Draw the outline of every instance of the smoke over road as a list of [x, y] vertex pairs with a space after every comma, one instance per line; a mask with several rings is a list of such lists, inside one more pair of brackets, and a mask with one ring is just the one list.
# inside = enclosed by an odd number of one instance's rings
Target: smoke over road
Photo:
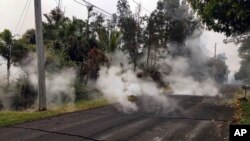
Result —
[[[172, 108], [169, 100], [167, 97], [167, 93], [163, 91], [163, 87], [158, 85], [150, 76], [140, 78], [136, 75], [144, 71], [139, 69], [135, 72], [133, 72], [133, 66], [129, 62], [126, 55], [119, 52], [111, 56], [111, 63], [110, 67], [103, 66], [100, 71], [98, 80], [95, 84], [95, 86], [98, 90], [104, 94], [105, 98], [111, 102], [119, 103], [122, 108], [119, 108], [125, 112], [138, 111], [138, 106], [133, 102], [129, 101], [128, 97], [132, 95], [137, 96], [148, 96], [152, 98], [150, 102], [155, 103], [164, 108]], [[158, 53], [157, 68], [163, 82], [171, 88], [173, 92], [170, 94], [185, 95], [210, 96], [217, 96], [219, 93], [216, 83], [211, 77], [208, 72], [209, 69], [206, 65], [208, 58], [202, 51], [199, 46], [196, 45], [198, 40], [191, 40], [187, 42], [186, 48], [189, 48], [191, 56], [189, 57], [170, 57], [163, 49]], [[149, 105], [151, 103], [145, 103]]]

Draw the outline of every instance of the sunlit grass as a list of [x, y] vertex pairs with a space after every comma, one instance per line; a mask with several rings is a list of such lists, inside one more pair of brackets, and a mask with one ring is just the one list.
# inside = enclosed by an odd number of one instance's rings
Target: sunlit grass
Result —
[[[240, 103], [241, 103], [242, 116], [241, 121], [242, 124], [249, 124], [250, 126], [250, 101], [241, 101]], [[248, 100], [250, 99], [250, 97], [248, 97]]]
[[247, 97], [248, 101], [244, 98], [244, 91], [242, 90], [238, 90], [235, 95], [236, 102], [235, 103], [236, 112], [235, 116], [236, 120], [238, 120], [239, 123], [244, 124], [250, 124], [250, 97]]
[[78, 101], [74, 104], [66, 105], [56, 109], [42, 112], [34, 111], [28, 111], [20, 112], [10, 111], [0, 112], [0, 127], [5, 126], [11, 125], [15, 124], [20, 123], [42, 119], [59, 115], [67, 113], [73, 112], [90, 109], [104, 106], [108, 105], [108, 102], [106, 100], [102, 99], [98, 99], [96, 100], [92, 100], [88, 101], [82, 100], [83, 101]]

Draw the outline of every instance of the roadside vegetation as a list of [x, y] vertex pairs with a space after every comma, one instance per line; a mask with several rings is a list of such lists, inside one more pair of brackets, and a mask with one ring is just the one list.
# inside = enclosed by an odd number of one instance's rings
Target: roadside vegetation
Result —
[[89, 101], [84, 100], [78, 101], [74, 104], [68, 105], [66, 105], [60, 108], [58, 108], [54, 110], [45, 111], [41, 112], [32, 110], [26, 111], [4, 111], [0, 112], [0, 127], [7, 126], [15, 124], [27, 122], [42, 119], [52, 117], [60, 115], [67, 113], [74, 112], [78, 111], [91, 109], [108, 105], [108, 103], [106, 100], [102, 99], [98, 99], [94, 100], [87, 100]]
[[[52, 110], [40, 113], [35, 111], [23, 112], [31, 109], [35, 105], [37, 98], [37, 91], [35, 85], [29, 80], [33, 77], [30, 72], [30, 68], [27, 69], [28, 64], [34, 60], [35, 48], [35, 29], [29, 29], [23, 34], [21, 38], [15, 38], [13, 33], [9, 30], [0, 31], [0, 54], [6, 63], [2, 64], [7, 68], [6, 75], [0, 77], [0, 112], [0, 124], [2, 126], [54, 116], [63, 113], [92, 108], [108, 104], [106, 101], [94, 101], [90, 98], [95, 96], [91, 96], [87, 83], [90, 81], [96, 81], [99, 76], [99, 71], [102, 66], [110, 67], [110, 61], [109, 54], [114, 54], [120, 52], [127, 54], [129, 62], [133, 67], [133, 71], [142, 70], [138, 77], [150, 77], [160, 86], [165, 88], [164, 91], [171, 91], [168, 85], [163, 83], [162, 79], [162, 75], [159, 71], [157, 65], [162, 51], [167, 52], [164, 57], [170, 57], [174, 59], [181, 57], [191, 58], [192, 54], [192, 49], [187, 47], [186, 40], [199, 38], [204, 30], [203, 21], [211, 24], [210, 19], [224, 16], [216, 16], [217, 13], [201, 16], [202, 20], [196, 18], [195, 13], [190, 7], [188, 1], [199, 14], [205, 14], [203, 4], [198, 4], [199, 0], [162, 0], [158, 1], [155, 10], [147, 16], [141, 16], [142, 7], [139, 3], [135, 12], [131, 11], [128, 0], [118, 0], [117, 7], [117, 13], [113, 15], [109, 18], [105, 15], [95, 10], [93, 5], [87, 4], [87, 19], [79, 19], [75, 17], [67, 17], [64, 12], [59, 6], [44, 15], [43, 29], [44, 33], [44, 42], [46, 53], [46, 63], [45, 61], [46, 74], [53, 77], [57, 73], [69, 68], [74, 68], [75, 81], [70, 81], [72, 84], [69, 89], [74, 88], [73, 97], [70, 101], [66, 93], [60, 91], [61, 101], [62, 105], [66, 105], [70, 102], [76, 106], [67, 106], [58, 110]], [[226, 57], [219, 54], [217, 58], [209, 57], [204, 66], [198, 66], [194, 63], [190, 63], [190, 75], [194, 76], [194, 80], [202, 81], [206, 75], [212, 77], [220, 84], [226, 81], [229, 72], [226, 63]], [[11, 70], [14, 66], [19, 68], [23, 71], [22, 76], [15, 81], [11, 80]], [[219, 30], [212, 22], [211, 26], [207, 25], [210, 29], [214, 27], [219, 31], [231, 35], [233, 32], [242, 33], [246, 31], [236, 32], [237, 28], [228, 27], [228, 29]], [[136, 97], [130, 95], [129, 100], [135, 101]], [[6, 103], [11, 112], [5, 112]], [[197, 48], [196, 54], [199, 54], [200, 48]], [[242, 29], [249, 29], [248, 25]], [[52, 101], [52, 102], [60, 98], [56, 97]], [[96, 97], [102, 97], [102, 93]], [[233, 19], [238, 16], [232, 15]], [[194, 70], [193, 66], [199, 68]], [[206, 11], [211, 10], [207, 7]], [[244, 15], [240, 20], [245, 18]], [[222, 22], [221, 24], [229, 25]], [[170, 67], [168, 71], [172, 71]], [[57, 82], [61, 82], [60, 78]], [[231, 15], [226, 13], [224, 15]], [[163, 72], [167, 74], [170, 72]]]
[[[97, 80], [99, 76], [99, 71], [102, 66], [110, 67], [111, 60], [110, 55], [119, 52], [127, 55], [129, 62], [133, 67], [133, 71], [141, 70], [141, 77], [151, 77], [160, 87], [169, 88], [168, 84], [164, 84], [162, 80], [162, 75], [158, 69], [158, 63], [162, 51], [167, 52], [164, 57], [170, 57], [174, 58], [181, 57], [191, 58], [192, 54], [192, 49], [186, 46], [186, 40], [197, 38], [203, 33], [203, 27], [200, 20], [195, 17], [186, 0], [181, 1], [177, 0], [166, 0], [158, 2], [155, 9], [149, 16], [141, 14], [142, 8], [139, 3], [134, 13], [127, 0], [118, 0], [117, 5], [117, 12], [109, 18], [104, 14], [97, 11], [93, 5], [87, 3], [87, 19], [79, 19], [75, 17], [67, 17], [59, 5], [48, 13], [44, 14], [43, 29], [44, 34], [45, 56], [46, 80], [50, 81], [55, 79], [52, 84], [60, 84], [56, 90], [54, 86], [48, 86], [51, 91], [50, 95], [59, 94], [50, 99], [50, 103], [58, 103], [59, 99], [61, 104], [65, 104], [81, 100], [87, 100], [92, 97], [88, 90], [88, 81], [92, 82]], [[36, 46], [35, 29], [28, 29], [20, 38], [16, 38], [10, 30], [6, 29], [0, 32], [0, 55], [6, 61], [1, 65], [5, 65], [7, 69], [6, 75], [1, 76], [0, 93], [0, 110], [6, 108], [13, 110], [22, 111], [32, 108], [38, 98], [36, 85], [33, 80], [35, 67], [30, 67], [30, 63], [36, 59]], [[222, 57], [215, 58], [209, 58], [204, 67], [209, 69], [194, 69], [190, 72], [198, 81], [202, 81], [203, 77], [207, 75], [215, 76], [217, 82], [221, 83], [226, 80], [228, 73], [228, 69], [225, 62], [226, 59]], [[14, 66], [19, 68], [23, 73], [14, 80], [10, 70]], [[70, 72], [68, 76], [64, 74], [59, 76], [57, 74], [66, 70], [72, 67], [75, 71]], [[64, 79], [69, 77], [71, 81], [63, 83]], [[65, 88], [62, 84], [70, 85]], [[136, 97], [128, 98], [133, 101]], [[215, 73], [212, 68], [217, 68]], [[97, 95], [102, 97], [102, 94]]]
[[236, 110], [235, 114], [234, 119], [236, 123], [245, 124], [246, 124], [250, 125], [250, 96], [248, 96], [246, 100], [244, 97], [244, 91], [240, 89], [236, 92], [234, 100], [234, 106]]

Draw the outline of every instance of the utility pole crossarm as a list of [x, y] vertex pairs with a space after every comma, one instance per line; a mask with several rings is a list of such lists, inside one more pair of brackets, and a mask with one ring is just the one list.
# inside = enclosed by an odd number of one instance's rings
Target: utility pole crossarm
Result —
[[35, 12], [35, 18], [36, 36], [37, 56], [38, 74], [38, 86], [39, 104], [39, 111], [43, 111], [46, 110], [46, 95], [45, 78], [45, 72], [44, 67], [45, 63], [44, 54], [43, 34], [42, 15], [41, 4], [41, 0], [34, 0]]

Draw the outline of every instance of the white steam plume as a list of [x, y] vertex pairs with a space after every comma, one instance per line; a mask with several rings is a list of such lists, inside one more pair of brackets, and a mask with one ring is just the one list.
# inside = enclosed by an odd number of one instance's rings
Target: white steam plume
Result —
[[[66, 68], [68, 69], [60, 70], [59, 72], [48, 74], [50, 73], [46, 73], [46, 92], [47, 104], [50, 106], [54, 107], [59, 106], [64, 103], [73, 103], [75, 100], [75, 90], [74, 85], [76, 77], [76, 72], [74, 68]], [[26, 73], [27, 71], [28, 78], [31, 83], [31, 85], [32, 83], [37, 90], [38, 87], [37, 66], [37, 61], [38, 60], [34, 59], [23, 68]]]
[[[219, 92], [216, 86], [216, 82], [212, 79], [209, 73], [209, 69], [207, 65], [208, 58], [202, 50], [199, 45], [200, 45], [199, 39], [194, 40], [189, 40], [185, 46], [191, 52], [189, 57], [171, 57], [165, 49], [158, 49], [157, 55], [156, 68], [158, 72], [160, 72], [162, 81], [166, 84], [170, 86], [173, 92], [172, 95], [185, 95], [208, 96], [217, 96]], [[103, 93], [105, 97], [111, 102], [115, 102], [121, 105], [121, 110], [125, 112], [129, 112], [138, 110], [137, 104], [128, 100], [128, 96], [132, 95], [139, 96], [143, 96], [143, 95], [151, 97], [152, 101], [166, 109], [169, 109], [171, 104], [170, 102], [162, 92], [162, 88], [158, 88], [160, 87], [149, 77], [145, 78], [138, 78], [136, 74], [142, 71], [133, 72], [133, 65], [128, 63], [127, 56], [119, 52], [112, 56], [110, 68], [102, 67], [99, 73], [99, 77], [95, 85], [96, 88]], [[145, 63], [146, 58], [144, 55], [143, 63]], [[146, 104], [150, 105], [149, 103]]]
[[[169, 75], [163, 75], [163, 79], [165, 83], [169, 83], [170, 87], [173, 89], [173, 93], [179, 95], [177, 94], [184, 95], [189, 95], [208, 96], [215, 96], [218, 94], [218, 90], [216, 86], [216, 84], [212, 79], [208, 77], [201, 81], [195, 80], [195, 78], [189, 74], [190, 68], [189, 64], [188, 59], [180, 57], [179, 58], [172, 59], [174, 58], [169, 58], [161, 61], [160, 64], [160, 66], [168, 65], [171, 69], [171, 71]], [[165, 70], [160, 70], [163, 71]]]
[[128, 62], [126, 58], [128, 57], [126, 56], [121, 53], [117, 53], [113, 58], [114, 61], [111, 62], [111, 67], [107, 68], [108, 67], [101, 67], [99, 74], [100, 75], [96, 83], [96, 88], [101, 91], [104, 95], [105, 98], [111, 102], [115, 102], [119, 103], [121, 107], [120, 109], [124, 112], [130, 112], [137, 111], [138, 109], [137, 105], [135, 103], [128, 100], [128, 96], [132, 95], [137, 96], [141, 96], [143, 95], [152, 97], [152, 100], [164, 107], [168, 106], [168, 102], [167, 98], [162, 95], [161, 95], [160, 91], [155, 82], [153, 82], [151, 78], [139, 79], [136, 74], [137, 73], [132, 71], [132, 67]]

